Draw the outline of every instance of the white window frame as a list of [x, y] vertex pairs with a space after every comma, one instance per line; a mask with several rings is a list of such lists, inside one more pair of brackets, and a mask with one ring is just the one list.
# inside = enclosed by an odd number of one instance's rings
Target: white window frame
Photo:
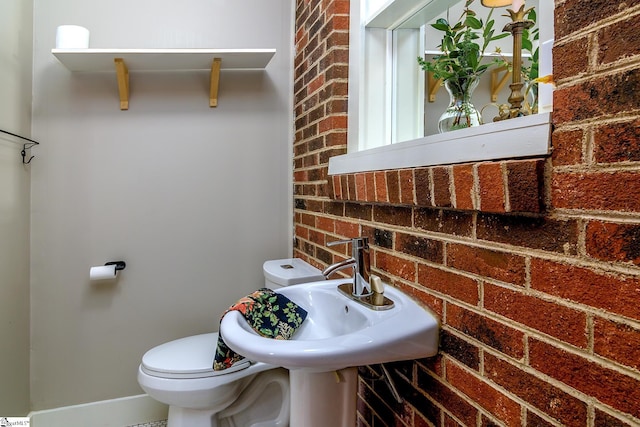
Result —
[[[437, 135], [432, 135], [391, 145], [381, 145], [377, 140], [379, 136], [390, 142], [394, 112], [385, 99], [399, 96], [398, 85], [424, 87], [424, 78], [418, 72], [415, 79], [395, 78], [393, 54], [396, 41], [392, 35], [392, 30], [426, 5], [445, 8], [456, 0], [389, 0], [383, 5], [374, 7], [379, 11], [372, 15], [368, 9], [376, 0], [352, 0], [350, 41], [348, 119], [348, 154], [332, 157], [329, 161], [329, 175], [377, 170], [392, 169], [547, 155], [550, 149], [550, 126], [551, 116], [549, 112]], [[379, 44], [378, 51], [365, 52], [365, 26], [373, 23], [380, 30], [374, 30], [384, 42]], [[374, 130], [366, 129], [360, 114], [366, 107], [382, 113]], [[551, 42], [541, 48], [541, 76], [551, 72]], [[553, 28], [541, 28], [541, 41], [553, 36]], [[538, 15], [553, 13], [553, 0], [540, 1], [552, 10], [540, 10]], [[371, 58], [375, 58], [373, 72], [366, 72], [366, 53]], [[415, 40], [425, 39], [416, 31]], [[547, 92], [545, 96], [550, 99], [551, 94]], [[417, 126], [422, 124], [408, 123]]]

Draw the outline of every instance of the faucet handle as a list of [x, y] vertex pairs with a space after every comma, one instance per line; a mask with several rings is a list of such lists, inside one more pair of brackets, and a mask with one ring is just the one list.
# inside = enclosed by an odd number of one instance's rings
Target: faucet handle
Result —
[[357, 237], [352, 239], [344, 240], [340, 240], [329, 242], [328, 241], [327, 246], [333, 246], [341, 244], [349, 244], [349, 243], [353, 244], [353, 247], [357, 249], [368, 249], [368, 237]]

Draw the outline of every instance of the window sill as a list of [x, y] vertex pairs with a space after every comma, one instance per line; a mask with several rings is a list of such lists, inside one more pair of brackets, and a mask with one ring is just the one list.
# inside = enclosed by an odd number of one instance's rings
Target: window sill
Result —
[[542, 113], [515, 119], [487, 124], [474, 128], [464, 129], [444, 134], [433, 135], [414, 140], [353, 153], [332, 157], [329, 161], [329, 175], [336, 175], [360, 172], [452, 164], [549, 155], [551, 128], [550, 127], [551, 113]]

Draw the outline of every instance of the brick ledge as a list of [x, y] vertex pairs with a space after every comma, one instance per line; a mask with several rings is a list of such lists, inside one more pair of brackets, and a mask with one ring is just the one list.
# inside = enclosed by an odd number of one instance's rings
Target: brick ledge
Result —
[[527, 213], [542, 213], [545, 209], [545, 158], [473, 163], [453, 165], [353, 173], [332, 176], [332, 196], [335, 200], [429, 207], [448, 208], [496, 213], [522, 212]]

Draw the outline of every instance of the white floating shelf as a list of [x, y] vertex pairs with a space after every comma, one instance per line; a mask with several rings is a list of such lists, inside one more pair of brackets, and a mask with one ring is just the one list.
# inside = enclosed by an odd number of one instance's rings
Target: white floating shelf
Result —
[[122, 110], [128, 109], [129, 87], [129, 71], [170, 71], [211, 70], [210, 107], [217, 107], [217, 98], [219, 78], [219, 70], [224, 69], [264, 69], [276, 53], [276, 49], [96, 49], [89, 48], [85, 49], [52, 49], [52, 53], [65, 67], [74, 72], [90, 72], [113, 71], [117, 72], [117, 78]]

